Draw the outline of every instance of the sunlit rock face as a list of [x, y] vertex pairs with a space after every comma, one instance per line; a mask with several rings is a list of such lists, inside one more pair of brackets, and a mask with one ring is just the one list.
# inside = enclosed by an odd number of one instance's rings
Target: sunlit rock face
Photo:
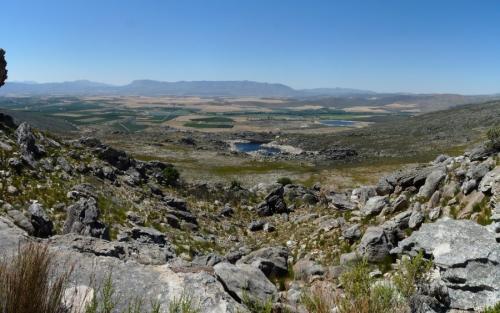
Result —
[[7, 64], [5, 58], [5, 52], [4, 50], [0, 48], [0, 87], [3, 86], [7, 78], [7, 71], [6, 66]]

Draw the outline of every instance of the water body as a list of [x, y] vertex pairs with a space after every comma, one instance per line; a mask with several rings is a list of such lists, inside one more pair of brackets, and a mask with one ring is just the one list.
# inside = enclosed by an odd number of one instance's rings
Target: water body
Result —
[[264, 144], [260, 143], [253, 142], [249, 142], [247, 143], [236, 143], [234, 144], [237, 151], [242, 152], [248, 153], [253, 152], [257, 152], [265, 154], [271, 154], [269, 155], [277, 154], [281, 152], [280, 149], [269, 147], [261, 146]]
[[342, 120], [321, 120], [320, 123], [324, 125], [335, 127], [345, 127], [354, 126], [355, 122], [356, 121]]

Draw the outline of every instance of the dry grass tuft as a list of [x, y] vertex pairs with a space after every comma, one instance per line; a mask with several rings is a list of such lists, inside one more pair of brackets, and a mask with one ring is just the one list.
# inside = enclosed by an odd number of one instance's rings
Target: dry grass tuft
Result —
[[34, 243], [27, 243], [19, 247], [17, 255], [10, 258], [5, 258], [0, 261], [0, 313], [63, 313], [66, 309], [60, 304], [72, 272], [72, 266], [65, 267], [65, 271], [58, 271], [56, 268], [55, 257], [54, 253], [49, 251], [46, 245]]

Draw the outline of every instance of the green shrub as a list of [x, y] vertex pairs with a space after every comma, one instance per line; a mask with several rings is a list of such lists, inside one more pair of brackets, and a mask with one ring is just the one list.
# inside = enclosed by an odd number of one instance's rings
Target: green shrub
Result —
[[278, 183], [284, 186], [288, 185], [293, 184], [293, 182], [290, 178], [286, 177], [282, 177], [278, 179], [277, 182]]
[[425, 259], [423, 255], [423, 251], [420, 251], [418, 255], [413, 258], [404, 258], [402, 259], [400, 267], [394, 277], [394, 282], [397, 288], [401, 294], [407, 298], [413, 295], [416, 291], [416, 286], [428, 282], [428, 274], [431, 269], [433, 265], [433, 262]]
[[491, 307], [486, 308], [483, 312], [484, 313], [500, 313], [500, 302], [497, 303], [497, 304]]
[[241, 182], [240, 182], [237, 180], [232, 180], [230, 184], [230, 189], [241, 189], [242, 187]]
[[491, 127], [487, 132], [487, 137], [489, 141], [488, 144], [491, 148], [500, 148], [500, 127]]
[[363, 260], [354, 264], [351, 269], [341, 275], [340, 281], [344, 289], [344, 297], [338, 299], [338, 308], [340, 313], [384, 313], [389, 312], [400, 313], [407, 311], [407, 307], [399, 295], [399, 291], [389, 283], [375, 283], [375, 279], [370, 276], [370, 268], [367, 260]]
[[172, 186], [176, 185], [180, 177], [180, 173], [179, 172], [176, 168], [172, 166], [167, 166], [163, 171], [163, 176], [166, 184]]
[[244, 292], [242, 302], [248, 309], [251, 313], [272, 313], [272, 299], [269, 299], [265, 301], [260, 301], [257, 299], [251, 297], [247, 294], [245, 293]]
[[183, 292], [179, 298], [174, 298], [169, 304], [168, 312], [171, 313], [198, 313], [202, 310], [190, 294]]

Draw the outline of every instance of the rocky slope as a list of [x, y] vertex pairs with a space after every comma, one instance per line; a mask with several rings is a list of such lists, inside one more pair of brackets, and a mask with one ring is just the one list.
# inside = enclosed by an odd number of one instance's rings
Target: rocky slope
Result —
[[361, 186], [353, 190], [326, 190], [319, 185], [309, 188], [300, 185], [260, 184], [248, 190], [235, 183], [231, 185], [191, 184], [180, 179], [173, 165], [156, 161], [141, 161], [94, 138], [64, 141], [36, 130], [26, 123], [16, 125], [8, 115], [0, 115], [0, 177], [1, 189], [0, 245], [3, 256], [16, 253], [19, 242], [33, 241], [45, 243], [63, 259], [75, 260], [76, 268], [72, 278], [76, 285], [89, 285], [92, 276], [99, 281], [112, 271], [117, 291], [123, 299], [138, 296], [157, 299], [165, 309], [172, 300], [187, 291], [200, 303], [201, 312], [257, 312], [248, 301], [273, 302], [276, 312], [307, 312], [301, 296], [315, 285], [325, 283], [341, 296], [344, 288], [338, 284], [338, 278], [355, 260], [364, 259], [370, 262], [371, 274], [381, 281], [390, 280], [405, 255], [414, 256], [420, 252], [433, 261], [433, 278], [424, 286], [417, 286], [407, 305], [412, 312], [446, 312], [452, 310], [481, 310], [500, 301], [500, 173], [498, 144], [489, 143], [458, 157], [440, 156], [429, 164], [404, 169], [382, 178], [376, 186]]

